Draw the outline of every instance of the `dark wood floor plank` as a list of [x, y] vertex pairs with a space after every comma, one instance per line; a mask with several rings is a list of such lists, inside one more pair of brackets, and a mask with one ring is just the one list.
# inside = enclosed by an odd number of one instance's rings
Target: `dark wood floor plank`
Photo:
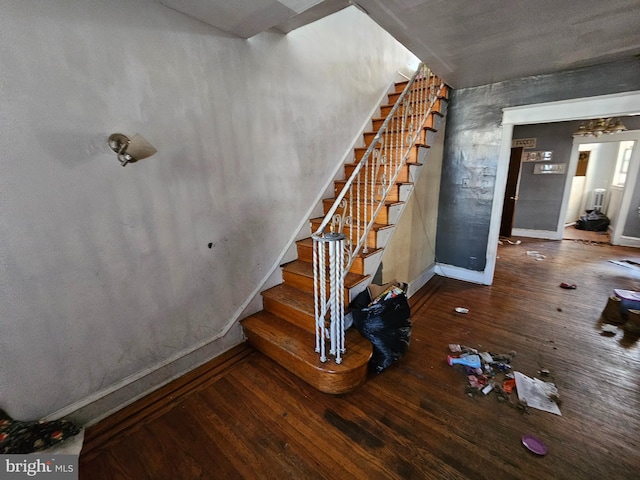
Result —
[[[640, 290], [640, 272], [610, 263], [614, 260], [640, 257], [638, 250], [583, 242], [522, 239], [520, 245], [499, 245], [494, 285], [484, 286], [438, 277], [413, 298], [411, 347], [403, 359], [350, 394], [334, 396], [320, 393], [259, 353], [239, 356], [236, 364], [217, 371], [211, 380], [200, 379], [198, 388], [179, 387], [190, 394], [155, 410], [148, 420], [129, 428], [137, 417], [122, 413], [127, 429], [114, 429], [117, 438], [92, 443], [91, 454], [80, 458], [80, 479], [304, 478], [429, 479], [638, 479], [640, 458], [640, 349], [638, 336], [626, 334], [620, 327], [614, 336], [603, 334], [601, 313], [614, 288]], [[538, 376], [543, 367], [551, 373], [543, 379], [554, 382], [560, 391], [562, 416], [531, 409], [526, 414], [516, 407], [517, 394], [511, 394], [511, 404], [498, 401], [495, 394], [468, 397], [464, 368], [446, 364], [450, 342], [496, 353], [514, 353], [512, 368], [529, 376]], [[550, 453], [539, 458], [521, 445], [522, 434], [535, 434], [547, 444]], [[559, 288], [563, 280], [578, 285], [574, 291]], [[538, 251], [546, 257], [540, 261], [526, 252]], [[456, 313], [457, 305], [469, 308], [469, 314]], [[99, 434], [106, 439], [108, 424]]]

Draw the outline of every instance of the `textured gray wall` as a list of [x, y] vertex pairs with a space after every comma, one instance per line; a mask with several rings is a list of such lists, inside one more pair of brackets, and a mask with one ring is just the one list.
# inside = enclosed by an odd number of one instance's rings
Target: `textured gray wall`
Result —
[[640, 59], [636, 58], [628, 61], [617, 62], [555, 74], [543, 75], [453, 91], [448, 112], [440, 194], [436, 243], [436, 260], [441, 263], [479, 271], [485, 268], [488, 237], [501, 135], [502, 108], [640, 90]]
[[[565, 185], [566, 175], [534, 175], [534, 162], [522, 163], [518, 197], [513, 224], [514, 228], [555, 231], [557, 227]], [[572, 147], [572, 134], [578, 127], [581, 122], [563, 122], [546, 124], [519, 126], [514, 127], [513, 138], [537, 138], [535, 150], [553, 151], [552, 163], [564, 163], [568, 165]]]

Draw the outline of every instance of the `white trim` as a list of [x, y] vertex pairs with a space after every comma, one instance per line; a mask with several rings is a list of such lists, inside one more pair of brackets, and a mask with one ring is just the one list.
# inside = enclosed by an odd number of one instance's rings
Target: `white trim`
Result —
[[[228, 346], [225, 338], [220, 333], [211, 338], [198, 343], [195, 348], [188, 348], [153, 366], [144, 369], [106, 388], [94, 393], [47, 416], [45, 420], [55, 420], [71, 416], [82, 418], [84, 426], [89, 426], [97, 422], [158, 389], [240, 344], [241, 342], [233, 341]], [[193, 354], [193, 359], [188, 359], [187, 365], [179, 366], [174, 364]], [[218, 340], [221, 344], [214, 353], [206, 350], [213, 347]], [[166, 378], [155, 380], [152, 375], [166, 376]], [[98, 408], [92, 405], [98, 402], [102, 402], [102, 406]], [[112, 394], [116, 394], [116, 398], [112, 399], [107, 398]], [[101, 413], [92, 413], [93, 409], [100, 412]]]
[[566, 173], [565, 184], [561, 204], [557, 227], [556, 231], [558, 240], [563, 238], [567, 213], [572, 186], [573, 179], [574, 179], [579, 157], [579, 145], [574, 139]]
[[540, 230], [522, 229], [513, 229], [511, 233], [515, 236], [519, 236], [523, 237], [545, 239], [558, 240], [562, 240], [562, 232], [559, 236], [557, 231], [553, 231]]
[[640, 112], [640, 90], [615, 94], [581, 98], [513, 107], [503, 108], [503, 124], [519, 125], [568, 121], [599, 117], [622, 116]]
[[490, 283], [486, 283], [486, 279], [485, 272], [481, 271], [475, 271], [451, 265], [440, 263], [436, 263], [435, 272], [442, 276], [472, 283], [490, 285]]
[[[640, 91], [632, 91], [617, 94], [578, 98], [568, 100], [503, 108], [502, 135], [499, 153], [489, 234], [487, 241], [487, 259], [484, 283], [491, 284], [493, 280], [499, 235], [499, 229], [503, 204], [506, 179], [509, 163], [513, 129], [514, 125], [536, 124], [604, 117], [630, 115], [640, 112]], [[565, 220], [560, 216], [562, 222]]]
[[495, 271], [495, 260], [497, 256], [498, 243], [502, 212], [504, 204], [504, 199], [508, 172], [509, 160], [511, 153], [511, 145], [513, 130], [513, 125], [505, 124], [502, 130], [502, 140], [499, 153], [499, 159], [507, 158], [506, 168], [501, 168], [501, 163], [498, 164], [494, 189], [494, 196], [490, 220], [488, 242], [486, 251], [485, 278], [483, 284], [491, 285]]
[[[622, 189], [622, 197], [619, 209], [619, 215], [610, 233], [612, 245], [638, 246], [638, 242], [631, 240], [636, 237], [625, 237], [622, 235], [630, 212], [631, 202], [636, 186], [636, 181], [638, 177], [638, 171], [640, 167], [640, 130], [632, 130], [597, 138], [589, 137], [585, 138], [581, 137], [574, 138], [574, 144], [570, 159], [570, 167], [567, 174], [572, 174], [577, 166], [579, 145], [584, 144], [629, 141], [635, 141], [633, 152], [630, 161], [625, 185]], [[568, 178], [565, 188], [565, 197], [570, 194], [570, 184], [571, 178]], [[563, 207], [569, 203], [567, 198], [563, 198]], [[561, 214], [566, 215], [566, 208]]]
[[617, 245], [637, 246], [637, 242], [630, 240], [637, 237], [625, 237], [623, 234], [627, 221], [628, 217], [631, 213], [631, 203], [634, 192], [637, 187], [636, 182], [638, 177], [638, 173], [640, 169], [640, 130], [633, 132], [623, 132], [626, 133], [635, 133], [635, 143], [629, 165], [618, 216], [611, 239], [612, 244]]
[[640, 247], [640, 238], [621, 235], [619, 241], [618, 245], [632, 247]]

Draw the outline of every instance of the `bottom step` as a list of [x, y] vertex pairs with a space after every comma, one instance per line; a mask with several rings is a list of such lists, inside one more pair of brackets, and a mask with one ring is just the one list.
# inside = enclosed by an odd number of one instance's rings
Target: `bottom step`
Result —
[[315, 388], [325, 393], [334, 394], [342, 394], [353, 390], [367, 381], [368, 363], [372, 353], [371, 343], [364, 338], [353, 328], [347, 330], [345, 338], [346, 352], [343, 356], [341, 364], [337, 364], [331, 359], [324, 363], [320, 362], [319, 356], [315, 351], [315, 336], [277, 316], [265, 311], [261, 311], [244, 319], [241, 323], [249, 343], [255, 348]]

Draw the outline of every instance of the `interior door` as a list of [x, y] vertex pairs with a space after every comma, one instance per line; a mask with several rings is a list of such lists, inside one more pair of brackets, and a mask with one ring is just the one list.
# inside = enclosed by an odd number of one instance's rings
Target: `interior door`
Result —
[[502, 214], [500, 230], [500, 236], [505, 237], [510, 237], [512, 230], [515, 211], [515, 206], [518, 198], [517, 194], [523, 147], [516, 147], [511, 149], [506, 185]]

